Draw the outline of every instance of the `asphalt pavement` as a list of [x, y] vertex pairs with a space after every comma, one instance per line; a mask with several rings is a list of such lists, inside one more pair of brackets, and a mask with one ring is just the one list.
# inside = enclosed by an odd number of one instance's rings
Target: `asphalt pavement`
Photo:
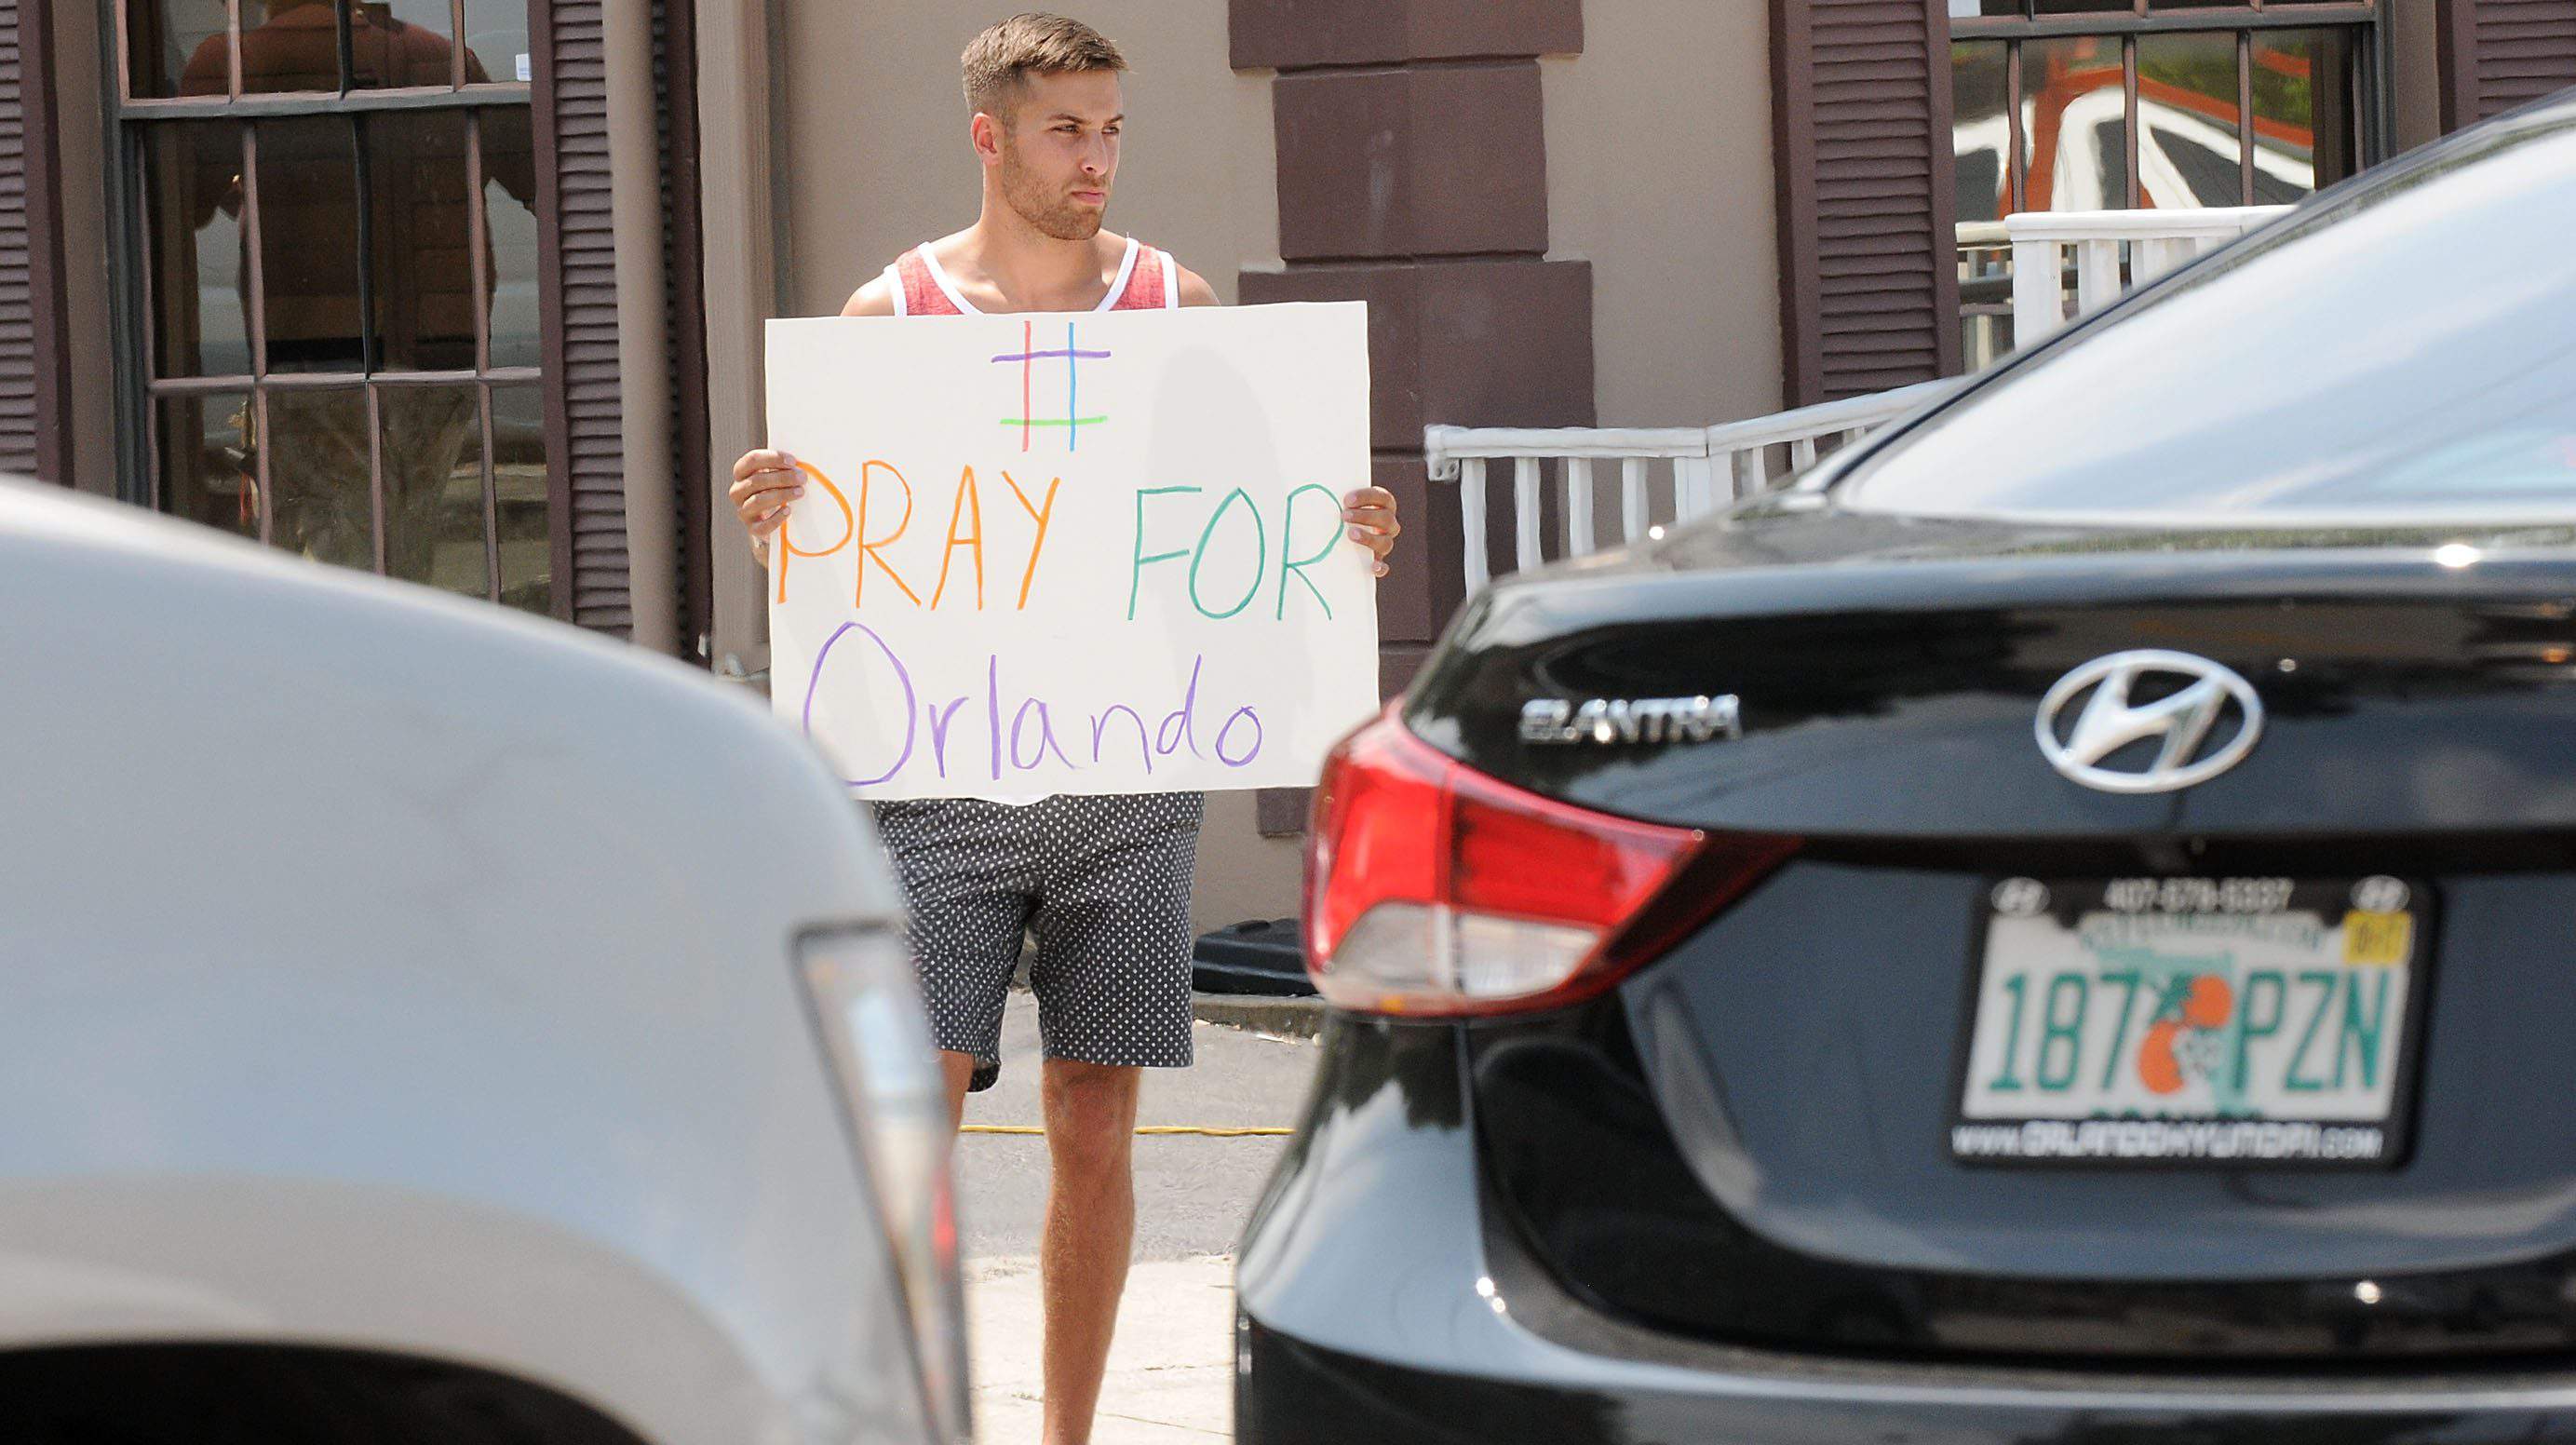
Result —
[[[1095, 1445], [1143, 1445], [1231, 1438], [1232, 1256], [1244, 1222], [1288, 1140], [1285, 1136], [1146, 1135], [1136, 1140], [1138, 1223], [1135, 1255], [1094, 1437]], [[1046, 1144], [1040, 1135], [969, 1133], [958, 1142], [958, 1190], [965, 1240], [978, 1438], [987, 1445], [1038, 1439], [1040, 1306], [1036, 1262], [1045, 1198]], [[1195, 1064], [1187, 1070], [1147, 1070], [1140, 1108], [1142, 1125], [1287, 1127], [1297, 1122], [1319, 1054], [1312, 1039], [1274, 1037], [1204, 1020], [1194, 1026]], [[1005, 1013], [1002, 1077], [993, 1089], [969, 1097], [968, 1125], [1040, 1125], [1040, 1049], [1033, 998], [1016, 990]]]

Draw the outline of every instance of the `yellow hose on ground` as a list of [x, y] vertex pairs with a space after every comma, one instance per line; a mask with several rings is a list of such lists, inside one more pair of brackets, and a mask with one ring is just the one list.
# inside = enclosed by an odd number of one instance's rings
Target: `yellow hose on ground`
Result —
[[[1286, 1136], [1294, 1133], [1293, 1128], [1268, 1126], [1233, 1126], [1161, 1125], [1157, 1126], [1138, 1126], [1133, 1132], [1138, 1135], [1186, 1135], [1212, 1137]], [[965, 1124], [960, 1126], [962, 1133], [979, 1134], [1041, 1136], [1046, 1132], [1042, 1126], [1022, 1125]]]

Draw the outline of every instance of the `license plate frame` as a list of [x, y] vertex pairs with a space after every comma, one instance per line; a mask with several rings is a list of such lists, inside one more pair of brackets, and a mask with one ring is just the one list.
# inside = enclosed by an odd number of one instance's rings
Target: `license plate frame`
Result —
[[[2413, 1148], [2416, 1097], [2431, 1003], [2438, 899], [2429, 881], [2396, 874], [2285, 876], [1992, 877], [1984, 880], [1954, 1043], [1946, 1155], [1958, 1166], [2088, 1172], [2117, 1170], [2374, 1172], [2402, 1168]], [[2051, 920], [2076, 948], [2089, 919], [2109, 915], [2146, 937], [2178, 919], [2294, 920], [2307, 915], [2342, 956], [2341, 968], [2360, 974], [2335, 987], [2358, 991], [2369, 970], [2388, 969], [2400, 1002], [2393, 1053], [2386, 1055], [2384, 1110], [2362, 1119], [2346, 1111], [2319, 1117], [2209, 1110], [1997, 1113], [1990, 1088], [1981, 1104], [1977, 1070], [2003, 1056], [1980, 1036], [1981, 1009], [1995, 996], [1989, 985], [2000, 968], [2035, 978], [2045, 968], [1997, 956], [1999, 924], [2029, 939], [2032, 919]], [[2241, 1052], [2233, 1062], [2241, 1089], [2250, 1064]], [[2102, 1061], [2106, 1074], [2122, 1062], [2116, 1045]], [[2073, 1045], [2080, 1068], [2084, 1039]], [[2403, 933], [2391, 956], [2391, 932]]]

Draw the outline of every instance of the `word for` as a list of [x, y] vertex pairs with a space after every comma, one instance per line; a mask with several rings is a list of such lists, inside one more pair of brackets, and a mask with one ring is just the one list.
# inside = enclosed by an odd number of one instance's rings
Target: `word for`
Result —
[[[1132, 744], [1148, 776], [1159, 762], [1185, 752], [1194, 758], [1215, 757], [1225, 768], [1243, 768], [1259, 758], [1266, 734], [1256, 707], [1235, 707], [1211, 733], [1202, 732], [1200, 694], [1206, 658], [1196, 656], [1178, 704], [1149, 725], [1145, 709], [1117, 702], [1085, 712], [1061, 702], [1030, 696], [1013, 701], [1003, 683], [1000, 656], [987, 654], [983, 690], [943, 699], [923, 696], [910, 667], [881, 634], [859, 622], [841, 623], [817, 652], [803, 707], [803, 730], [812, 736], [815, 701], [828, 669], [839, 668], [865, 675], [864, 689], [872, 696], [901, 696], [902, 740], [880, 770], [845, 780], [853, 789], [884, 785], [927, 763], [942, 780], [974, 768], [993, 781], [1052, 765], [1079, 773]], [[959, 715], [978, 700], [982, 705], [971, 717], [982, 725], [980, 759], [967, 743], [971, 729], [960, 725]], [[1072, 732], [1071, 749], [1057, 731], [1058, 711], [1088, 723]], [[853, 647], [834, 659], [842, 641], [854, 638]]]
[[[1229, 489], [1213, 508], [1192, 547], [1147, 554], [1147, 503], [1156, 497], [1205, 496], [1203, 487], [1171, 486], [1135, 491], [1135, 524], [1127, 618], [1135, 619], [1147, 566], [1188, 559], [1187, 596], [1194, 610], [1211, 619], [1226, 619], [1244, 612], [1259, 595], [1269, 574], [1270, 531], [1254, 498], [1242, 488]], [[1342, 535], [1341, 502], [1329, 488], [1310, 484], [1291, 489], [1282, 500], [1278, 531], [1279, 545], [1274, 620], [1285, 618], [1290, 580], [1301, 583], [1328, 619], [1333, 615], [1328, 601], [1304, 571], [1330, 558]], [[1247, 524], [1250, 528], [1252, 575], [1227, 602], [1229, 583], [1216, 584], [1213, 603], [1201, 579], [1221, 531], [1240, 503], [1241, 511], [1233, 529], [1238, 538]], [[1331, 527], [1321, 546], [1302, 558], [1294, 556], [1294, 534], [1299, 500], [1310, 495], [1322, 497]], [[1219, 554], [1240, 557], [1244, 550], [1235, 547]]]

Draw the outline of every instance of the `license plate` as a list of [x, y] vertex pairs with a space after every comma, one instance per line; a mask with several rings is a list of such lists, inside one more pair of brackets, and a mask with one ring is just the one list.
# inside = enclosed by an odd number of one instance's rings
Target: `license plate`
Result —
[[1956, 1160], [1989, 1164], [2387, 1167], [2402, 1157], [2429, 943], [2429, 888], [2383, 875], [2348, 879], [2233, 878], [2003, 879], [1990, 887], [1951, 1147]]

